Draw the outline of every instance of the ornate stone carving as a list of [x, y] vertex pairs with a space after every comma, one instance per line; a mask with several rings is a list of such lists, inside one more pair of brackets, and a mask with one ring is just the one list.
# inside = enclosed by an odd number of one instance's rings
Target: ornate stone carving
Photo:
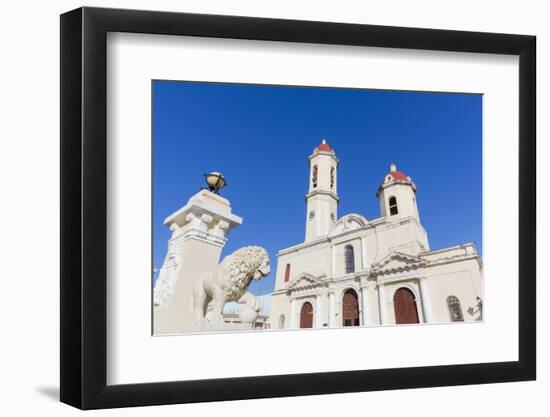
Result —
[[156, 283], [153, 294], [153, 304], [156, 311], [166, 305], [175, 288], [177, 280], [177, 274], [180, 267], [180, 259], [178, 254], [173, 249], [173, 244], [169, 246], [169, 252], [163, 265], [159, 272], [159, 276]]
[[364, 228], [369, 224], [368, 220], [364, 216], [357, 214], [349, 214], [339, 219], [336, 223], [335, 222], [332, 226], [329, 232], [329, 236], [333, 237], [343, 233]]
[[217, 225], [214, 228], [214, 234], [219, 237], [221, 238], [225, 238], [226, 233], [229, 227], [229, 223], [228, 222], [221, 220], [223, 221], [219, 221]]
[[177, 237], [180, 233], [181, 232], [181, 228], [175, 223], [172, 223], [169, 228], [172, 233], [172, 234], [171, 238], [173, 239]]
[[256, 246], [242, 247], [224, 258], [212, 273], [203, 275], [195, 287], [193, 294], [193, 307], [195, 324], [200, 326], [205, 323], [224, 323], [222, 315], [224, 304], [229, 301], [235, 301], [246, 305], [247, 309], [253, 310], [256, 314], [248, 314], [246, 319], [254, 321], [260, 308], [260, 302], [255, 296], [247, 291], [252, 280], [259, 280], [270, 273], [269, 255], [265, 249]]
[[207, 214], [202, 214], [200, 218], [201, 222], [202, 222], [201, 227], [207, 229], [209, 224], [212, 223], [212, 222], [214, 219], [211, 215]]

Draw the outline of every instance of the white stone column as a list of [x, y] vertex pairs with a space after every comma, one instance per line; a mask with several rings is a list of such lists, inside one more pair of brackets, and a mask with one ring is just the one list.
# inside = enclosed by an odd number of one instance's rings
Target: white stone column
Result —
[[422, 308], [424, 318], [424, 322], [429, 323], [433, 321], [433, 317], [432, 312], [430, 300], [428, 286], [425, 278], [421, 278], [419, 281], [420, 289], [420, 293]]
[[316, 303], [315, 310], [315, 327], [318, 328], [322, 328], [323, 326], [321, 302], [321, 294], [317, 294], [315, 298]]
[[331, 268], [332, 277], [333, 279], [336, 274], [336, 258], [335, 247], [333, 244], [331, 247]]
[[368, 309], [368, 293], [367, 286], [365, 285], [361, 287], [362, 315], [362, 321], [361, 325], [364, 326], [368, 325], [370, 320], [369, 318]]
[[364, 237], [362, 237], [360, 241], [361, 243], [361, 268], [362, 270], [366, 270], [367, 268], [367, 263], [366, 242], [366, 238]]
[[289, 327], [290, 329], [294, 329], [297, 328], [296, 323], [296, 301], [293, 297], [290, 302], [290, 314]]
[[379, 302], [380, 320], [380, 324], [383, 325], [389, 324], [388, 321], [387, 308], [387, 304], [385, 295], [384, 284], [380, 283], [378, 285], [378, 298]]
[[377, 296], [376, 285], [374, 282], [367, 282], [367, 294], [368, 298], [367, 303], [367, 307], [368, 311], [367, 315], [368, 319], [367, 325], [376, 325], [380, 324], [379, 311]]
[[220, 255], [230, 231], [242, 223], [242, 219], [232, 213], [230, 202], [226, 199], [209, 191], [201, 190], [189, 199], [186, 205], [166, 218], [164, 224], [171, 230], [172, 235], [168, 243], [168, 252], [161, 268], [155, 285], [153, 301], [154, 305], [153, 328], [154, 334], [165, 334], [186, 332], [194, 330], [193, 297], [193, 288], [204, 273], [211, 272], [219, 262]]
[[329, 327], [336, 327], [336, 310], [335, 299], [335, 295], [333, 291], [329, 292]]

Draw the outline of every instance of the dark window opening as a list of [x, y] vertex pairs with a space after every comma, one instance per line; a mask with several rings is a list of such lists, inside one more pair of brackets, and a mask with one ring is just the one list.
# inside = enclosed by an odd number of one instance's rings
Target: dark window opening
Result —
[[346, 273], [353, 273], [355, 272], [354, 251], [353, 247], [351, 245], [347, 245], [345, 248], [345, 267]]
[[285, 274], [284, 278], [284, 282], [288, 282], [290, 277], [290, 264], [286, 264]]
[[398, 214], [398, 210], [396, 197], [393, 197], [393, 196], [389, 198], [389, 203], [390, 215], [393, 215], [391, 216]]
[[450, 318], [452, 322], [459, 322], [464, 321], [462, 310], [459, 299], [455, 296], [450, 296], [448, 297], [447, 298], [447, 305], [449, 310]]
[[312, 178], [312, 182], [313, 188], [315, 188], [317, 187], [318, 173], [318, 168], [316, 164], [313, 168]]

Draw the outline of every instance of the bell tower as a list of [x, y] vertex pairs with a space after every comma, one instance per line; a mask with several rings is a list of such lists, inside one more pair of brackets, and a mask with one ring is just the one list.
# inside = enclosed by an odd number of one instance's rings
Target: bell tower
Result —
[[420, 223], [419, 215], [416, 200], [416, 186], [411, 177], [402, 172], [398, 171], [396, 165], [392, 163], [389, 171], [384, 178], [376, 194], [379, 199], [381, 214], [389, 222], [402, 219], [406, 217], [414, 217]]
[[324, 138], [322, 143], [317, 146], [309, 157], [309, 167], [310, 171], [309, 180], [309, 190], [306, 196], [306, 203], [307, 207], [306, 218], [306, 231], [305, 242], [313, 241], [327, 235], [332, 225], [337, 219], [337, 208], [339, 200], [337, 193], [337, 170], [339, 162], [335, 155], [334, 151]]
[[390, 170], [382, 181], [376, 195], [380, 203], [380, 214], [389, 222], [402, 219], [406, 217], [414, 217], [420, 224], [420, 217], [418, 214], [418, 208], [416, 204], [416, 185], [407, 174], [398, 171], [396, 165], [391, 163]]
[[428, 236], [420, 221], [416, 197], [416, 186], [411, 177], [404, 173], [397, 170], [396, 165], [392, 163], [388, 172], [380, 185], [376, 194], [379, 200], [380, 206], [381, 216], [385, 218], [387, 224], [399, 223], [403, 231], [401, 238], [397, 241], [393, 242], [392, 246], [406, 248], [410, 252], [415, 253], [429, 250]]

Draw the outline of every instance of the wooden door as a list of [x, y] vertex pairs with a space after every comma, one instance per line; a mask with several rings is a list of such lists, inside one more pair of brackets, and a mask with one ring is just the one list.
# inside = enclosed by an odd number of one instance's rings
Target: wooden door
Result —
[[302, 305], [300, 317], [300, 328], [312, 328], [313, 326], [313, 308], [311, 304], [312, 303], [306, 302]]
[[406, 324], [419, 323], [418, 313], [415, 298], [413, 292], [406, 288], [400, 288], [395, 292], [394, 299], [394, 308], [396, 324]]
[[342, 313], [343, 319], [343, 326], [359, 326], [359, 311], [358, 298], [357, 294], [354, 290], [350, 289], [344, 294], [343, 301]]

